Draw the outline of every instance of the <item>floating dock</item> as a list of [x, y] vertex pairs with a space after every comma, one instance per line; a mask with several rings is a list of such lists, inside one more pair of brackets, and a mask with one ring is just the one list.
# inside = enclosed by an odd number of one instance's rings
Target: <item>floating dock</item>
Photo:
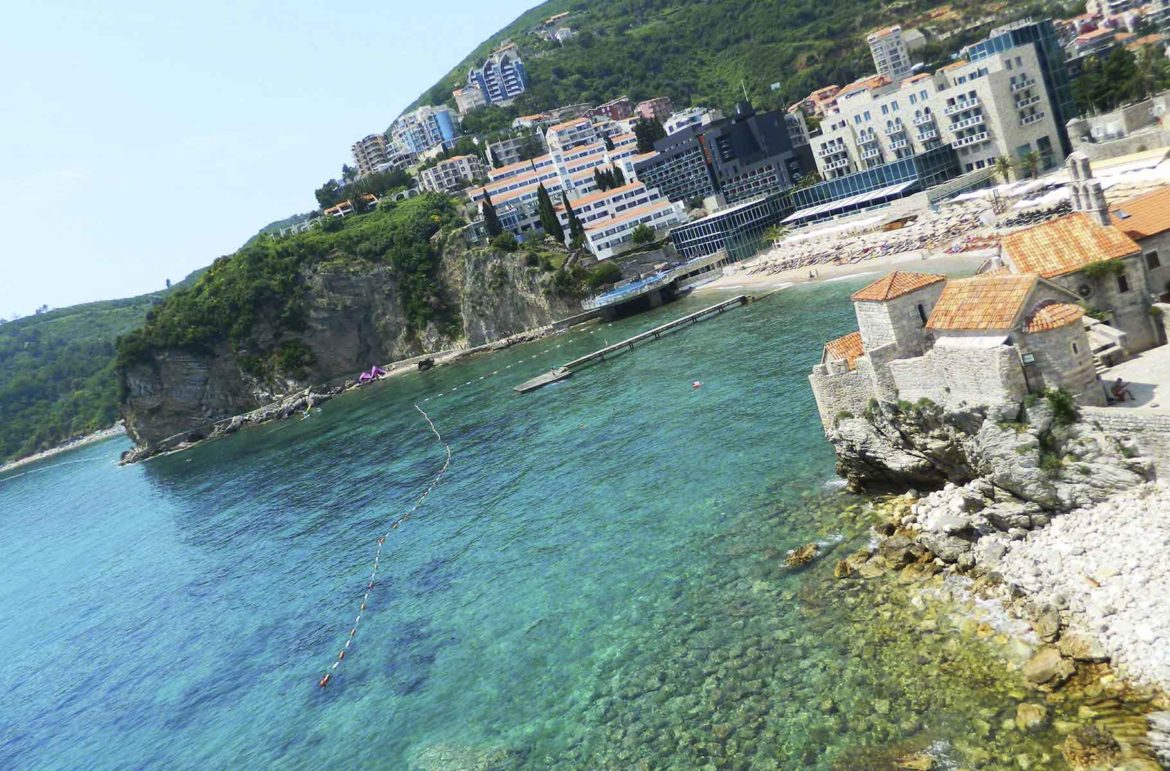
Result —
[[601, 362], [620, 353], [631, 350], [640, 343], [658, 339], [665, 334], [722, 313], [726, 310], [751, 302], [751, 297], [747, 295], [739, 295], [685, 316], [568, 362], [515, 387], [514, 390], [520, 393], [528, 393], [550, 384], [567, 379], [577, 370], [596, 362]]

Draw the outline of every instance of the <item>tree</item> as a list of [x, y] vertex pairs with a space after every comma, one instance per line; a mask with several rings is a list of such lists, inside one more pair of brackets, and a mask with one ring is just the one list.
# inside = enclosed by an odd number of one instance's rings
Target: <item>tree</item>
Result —
[[654, 241], [656, 236], [654, 229], [644, 224], [640, 224], [632, 231], [631, 238], [635, 244], [642, 245], [650, 243]]
[[502, 227], [495, 208], [489, 194], [485, 190], [485, 194], [481, 209], [484, 221], [485, 229], [489, 238], [494, 238], [500, 235], [503, 231]]
[[561, 198], [563, 207], [565, 208], [569, 226], [569, 232], [572, 242], [579, 245], [584, 243], [585, 239], [585, 230], [567, 198], [566, 194], [563, 191]]
[[545, 233], [556, 238], [562, 245], [565, 241], [563, 228], [556, 213], [549, 195], [542, 182], [538, 189], [538, 209], [541, 225]]
[[1041, 160], [1040, 155], [1033, 150], [1020, 156], [1017, 162], [1017, 167], [1022, 174], [1026, 174], [1029, 179], [1034, 179], [1038, 172]]
[[341, 186], [335, 179], [330, 179], [315, 191], [315, 197], [321, 209], [326, 209], [335, 205], [344, 197]]
[[804, 174], [796, 183], [793, 188], [796, 190], [801, 190], [816, 185], [823, 181], [823, 180], [819, 172], [813, 171], [814, 172]]
[[634, 132], [637, 138], [638, 153], [647, 153], [653, 151], [655, 142], [667, 136], [666, 132], [661, 122], [656, 119], [641, 118], [634, 124]]
[[788, 235], [788, 228], [781, 226], [771, 226], [764, 231], [763, 238], [766, 242], [774, 246]]
[[351, 182], [358, 178], [358, 170], [343, 163], [342, 170], [342, 179], [346, 182]]
[[600, 168], [595, 168], [594, 173], [594, 181], [599, 191], [604, 191], [608, 189], [608, 185], [607, 180]]
[[1006, 156], [998, 156], [993, 163], [993, 175], [1000, 177], [1002, 181], [1006, 183], [1009, 179], [1013, 168], [1011, 160]]
[[519, 160], [526, 161], [536, 158], [544, 154], [544, 149], [539, 138], [534, 133], [527, 136], [525, 140], [521, 145], [519, 149]]
[[604, 138], [604, 143], [607, 151], [611, 151], [611, 152], [615, 150], [615, 146], [610, 136], [606, 135]]
[[614, 179], [615, 187], [623, 187], [626, 183], [626, 179], [620, 167], [616, 165], [612, 167], [612, 172]]

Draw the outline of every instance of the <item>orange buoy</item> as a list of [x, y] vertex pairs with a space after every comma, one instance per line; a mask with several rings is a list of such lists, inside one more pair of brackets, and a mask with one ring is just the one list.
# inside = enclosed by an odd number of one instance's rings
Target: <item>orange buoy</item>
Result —
[[327, 686], [331, 679], [331, 673], [327, 673], [319, 680], [319, 687], [323, 688]]

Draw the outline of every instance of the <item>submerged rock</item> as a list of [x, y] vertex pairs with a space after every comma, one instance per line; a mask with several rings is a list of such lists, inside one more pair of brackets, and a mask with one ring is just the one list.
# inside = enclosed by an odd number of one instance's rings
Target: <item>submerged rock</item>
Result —
[[1034, 684], [1058, 687], [1070, 678], [1074, 671], [1074, 666], [1068, 661], [1062, 657], [1058, 649], [1054, 647], [1044, 647], [1025, 664], [1022, 671], [1025, 677]]
[[808, 564], [818, 555], [819, 547], [814, 543], [809, 543], [788, 553], [785, 561], [788, 566], [793, 568], [798, 567], [802, 567]]
[[1075, 729], [1066, 739], [1062, 747], [1062, 753], [1070, 765], [1078, 769], [1112, 768], [1121, 755], [1121, 747], [1112, 735], [1096, 726], [1090, 725]]
[[1046, 724], [1048, 716], [1048, 710], [1045, 705], [1036, 703], [1022, 703], [1017, 706], [1015, 724], [1020, 731], [1030, 731], [1042, 727]]

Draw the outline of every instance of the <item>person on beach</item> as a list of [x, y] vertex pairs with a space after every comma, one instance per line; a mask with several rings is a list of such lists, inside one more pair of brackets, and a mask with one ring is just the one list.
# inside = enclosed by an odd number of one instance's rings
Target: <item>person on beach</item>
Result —
[[1135, 401], [1135, 397], [1125, 381], [1118, 377], [1111, 388], [1111, 393], [1115, 401], [1123, 402], [1127, 401]]

